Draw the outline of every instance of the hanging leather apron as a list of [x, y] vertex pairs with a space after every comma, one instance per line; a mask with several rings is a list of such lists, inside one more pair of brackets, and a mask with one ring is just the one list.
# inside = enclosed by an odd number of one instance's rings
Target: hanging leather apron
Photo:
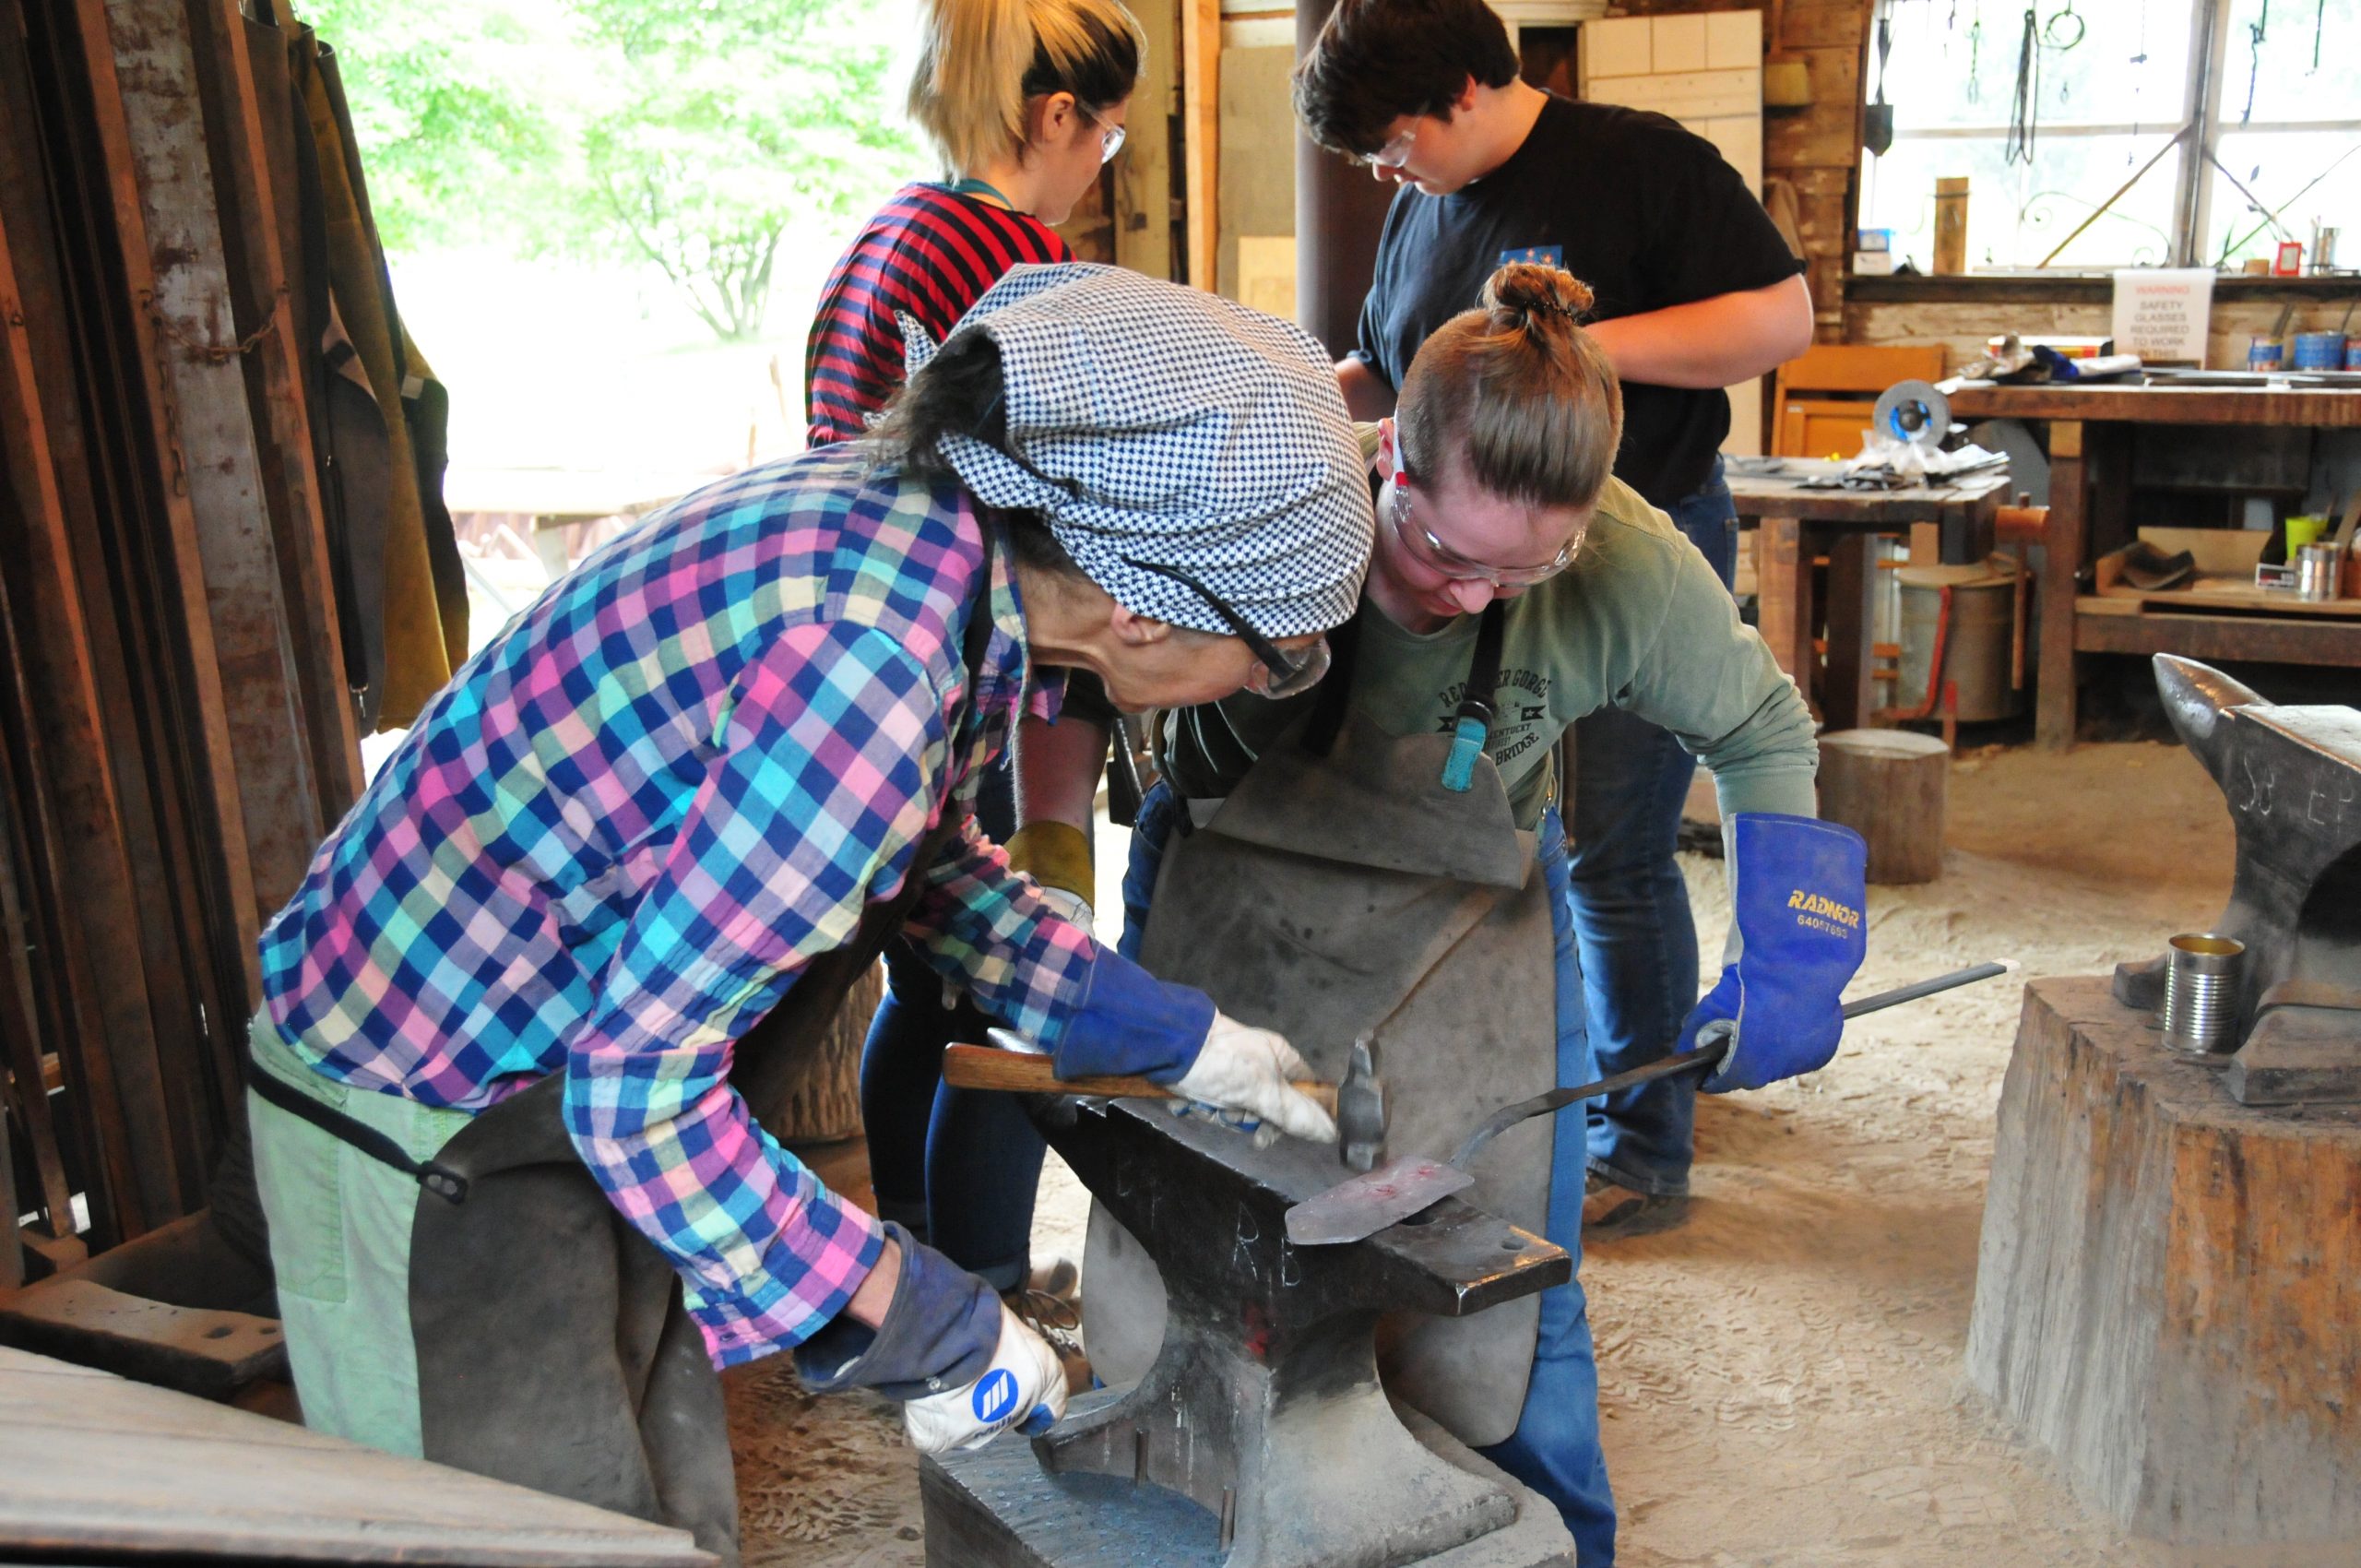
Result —
[[[1388, 735], [1350, 707], [1351, 648], [1343, 646], [1315, 710], [1276, 740], [1201, 828], [1175, 834], [1165, 849], [1142, 956], [1151, 972], [1204, 989], [1227, 1015], [1285, 1033], [1320, 1077], [1337, 1079], [1357, 1037], [1376, 1040], [1392, 1111], [1387, 1155], [1447, 1156], [1466, 1128], [1489, 1111], [1556, 1085], [1554, 939], [1545, 881], [1536, 868], [1536, 835], [1517, 829], [1498, 769], [1480, 750], [1498, 671], [1501, 612], [1497, 602], [1480, 628], [1460, 734]], [[1401, 1313], [1380, 1337], [1387, 1387], [1474, 1447], [1504, 1441], [1518, 1422], [1536, 1340], [1539, 1300], [1530, 1297], [1463, 1321]], [[1162, 1341], [1164, 1289], [1144, 1251], [1095, 1206], [1086, 1250], [1085, 1336], [1098, 1376], [1114, 1385], [1144, 1374]], [[1548, 1123], [1497, 1141], [1476, 1160], [1470, 1202], [1540, 1234], [1546, 1228], [1550, 1166]]]
[[[276, 1092], [258, 1068], [249, 1075], [260, 1093], [421, 1180], [410, 1245], [409, 1289], [425, 1458], [689, 1530], [702, 1548], [737, 1562], [737, 1502], [721, 1387], [670, 1260], [620, 1215], [576, 1153], [562, 1120], [563, 1069], [480, 1114], [423, 1164], [411, 1162], [365, 1128], [303, 1097]], [[759, 1122], [775, 1109], [798, 1058], [816, 1048], [852, 983], [868, 970], [925, 887], [927, 871], [962, 831], [967, 812], [954, 801], [920, 843], [898, 893], [866, 909], [850, 943], [812, 960], [781, 1001], [736, 1044], [730, 1080]], [[973, 603], [962, 648], [968, 691], [975, 692], [992, 625], [988, 593]], [[967, 754], [976, 720], [971, 700], [951, 754]], [[993, 551], [988, 529], [982, 580], [990, 582]]]

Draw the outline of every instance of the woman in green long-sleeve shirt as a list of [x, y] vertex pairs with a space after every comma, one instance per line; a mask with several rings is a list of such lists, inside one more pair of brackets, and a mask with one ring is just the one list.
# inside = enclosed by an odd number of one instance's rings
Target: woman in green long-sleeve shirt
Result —
[[[1557, 934], [1558, 1082], [1573, 1085], [1603, 1075], [1586, 1043], [1558, 801], [1558, 740], [1580, 719], [1611, 706], [1668, 730], [1714, 773], [1726, 823], [1738, 822], [1731, 861], [1738, 885], [1774, 903], [1801, 892], [1856, 914], [1850, 931], [1807, 954], [1769, 922], [1737, 922], [1796, 988], [1779, 992], [1733, 962], [1708, 998], [1668, 998], [1670, 1016], [1690, 1013], [1682, 1047], [1710, 1020], [1735, 1020], [1741, 979], [1755, 981], [1742, 1051], [1735, 1047], [1708, 1087], [1750, 1087], [1824, 1063], [1836, 1045], [1837, 993], [1859, 959], [1859, 864], [1840, 830], [1814, 822], [1817, 754], [1809, 708], [1704, 558], [1670, 520], [1609, 473], [1620, 436], [1620, 393], [1611, 366], [1580, 327], [1589, 291], [1561, 269], [1517, 263], [1494, 274], [1481, 303], [1430, 338], [1404, 380], [1396, 417], [1361, 432], [1380, 484], [1378, 543], [1361, 607], [1336, 655], [1353, 714], [1392, 737], [1455, 733], [1482, 740], [1519, 829], [1536, 829]], [[1547, 1292], [1529, 1384], [1511, 1437], [1485, 1451], [1560, 1509], [1584, 1568], [1612, 1562], [1614, 1515], [1596, 1435], [1596, 1372], [1580, 1286]], [[1157, 737], [1165, 778], [1142, 808], [1126, 879], [1123, 953], [1140, 953], [1165, 849], [1182, 811], [1202, 825], [1321, 693], [1281, 702], [1235, 698], [1168, 714]], [[1560, 1118], [1548, 1173], [1548, 1237], [1578, 1256], [1586, 1170], [1579, 1113]], [[1498, 619], [1497, 674], [1487, 703], [1467, 701], [1489, 667], [1480, 628]], [[1653, 1086], [1676, 1096], [1684, 1134], [1693, 1078]], [[1321, 940], [1315, 932], [1278, 932], [1277, 946]]]

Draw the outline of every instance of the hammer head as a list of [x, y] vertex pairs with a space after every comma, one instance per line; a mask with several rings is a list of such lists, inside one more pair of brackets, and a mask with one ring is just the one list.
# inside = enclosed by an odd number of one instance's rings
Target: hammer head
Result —
[[1372, 1041], [1363, 1037], [1351, 1047], [1347, 1069], [1336, 1090], [1336, 1114], [1340, 1156], [1348, 1168], [1368, 1172], [1382, 1156], [1389, 1115], [1385, 1091], [1377, 1071], [1377, 1051]]

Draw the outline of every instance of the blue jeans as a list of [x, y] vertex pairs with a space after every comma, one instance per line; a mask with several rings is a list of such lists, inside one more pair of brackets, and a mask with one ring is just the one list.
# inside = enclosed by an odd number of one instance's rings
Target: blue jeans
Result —
[[[1575, 1278], [1543, 1294], [1534, 1367], [1517, 1427], [1509, 1439], [1484, 1451], [1487, 1457], [1557, 1506], [1574, 1539], [1579, 1568], [1612, 1568], [1616, 1516], [1599, 1437], [1597, 1375], [1579, 1269], [1586, 1125], [1580, 1107], [1570, 1107], [1556, 1115], [1547, 1235], [1573, 1257]], [[1550, 898], [1556, 962], [1557, 1080], [1560, 1085], [1584, 1082], [1590, 1067], [1579, 952], [1569, 911], [1569, 863], [1562, 829], [1553, 810], [1541, 822], [1539, 857]], [[1126, 921], [1119, 951], [1135, 959], [1144, 936], [1157, 871], [1179, 808], [1168, 786], [1160, 783], [1146, 796], [1134, 829], [1122, 889]]]
[[[1691, 909], [1675, 856], [1681, 810], [1695, 768], [1694, 759], [1669, 732], [1621, 710], [1607, 708], [1577, 720], [1570, 849], [1574, 923], [1579, 939], [1594, 1061], [1580, 1081], [1602, 1077], [1660, 1059], [1675, 1047], [1681, 1025], [1700, 996], [1699, 955]], [[1693, 1153], [1694, 1079], [1680, 1076], [1589, 1102], [1589, 1168], [1622, 1186], [1651, 1194], [1686, 1194]], [[1707, 484], [1670, 512], [1674, 521], [1729, 586], [1734, 577], [1737, 523], [1718, 458]]]
[[[991, 1022], [965, 999], [953, 1009], [943, 1005], [943, 979], [911, 943], [897, 938], [886, 947], [887, 992], [871, 1023], [861, 1063], [860, 1090], [873, 1188], [880, 1216], [901, 1225], [1002, 1291], [1020, 1286], [1030, 1269], [1029, 1241], [1038, 1184], [1047, 1146], [1014, 1095], [952, 1088], [940, 1081], [943, 1049], [955, 1039], [979, 1043]], [[1013, 833], [1014, 810], [1010, 773], [1005, 759], [980, 781], [976, 814], [985, 833], [999, 841]]]

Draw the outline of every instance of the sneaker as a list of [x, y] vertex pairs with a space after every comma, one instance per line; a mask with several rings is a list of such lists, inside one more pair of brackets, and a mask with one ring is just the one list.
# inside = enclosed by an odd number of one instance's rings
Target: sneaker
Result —
[[1682, 1224], [1688, 1217], [1689, 1198], [1687, 1194], [1649, 1194], [1631, 1190], [1594, 1171], [1587, 1177], [1582, 1229], [1584, 1241], [1604, 1241], [1668, 1230]]

